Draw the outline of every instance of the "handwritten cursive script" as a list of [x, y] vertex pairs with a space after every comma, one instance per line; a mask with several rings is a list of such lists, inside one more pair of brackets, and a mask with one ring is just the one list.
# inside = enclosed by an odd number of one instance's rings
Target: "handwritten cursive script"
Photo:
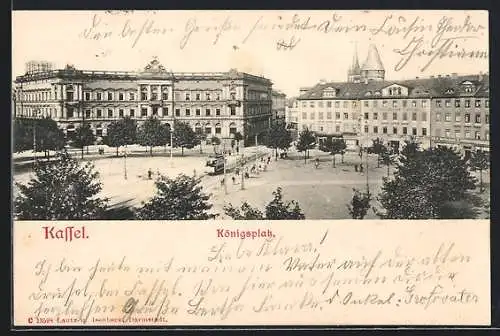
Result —
[[[174, 225], [165, 227], [160, 231], [162, 223], [148, 224], [148, 230], [155, 227], [151, 237], [163, 237], [155, 243], [148, 239], [146, 244], [136, 245], [133, 251], [128, 247], [135, 234], [114, 241], [113, 253], [87, 248], [86, 244], [99, 245], [99, 233], [107, 232], [106, 225], [100, 227], [85, 223], [94, 232], [93, 239], [77, 241], [70, 252], [49, 257], [37, 252], [23, 258], [22, 274], [16, 276], [26, 282], [22, 291], [17, 291], [17, 299], [25, 309], [21, 321], [33, 324], [81, 325], [104, 324], [252, 324], [285, 323], [289, 314], [303, 322], [328, 324], [349, 321], [339, 315], [343, 310], [353, 316], [376, 309], [390, 317], [396, 310], [400, 319], [381, 318], [387, 323], [400, 322], [415, 314], [430, 318], [440, 309], [453, 312], [460, 316], [488, 304], [489, 300], [482, 288], [470, 281], [471, 274], [479, 271], [482, 262], [462, 240], [446, 239], [427, 242], [425, 248], [419, 249], [417, 243], [400, 238], [391, 243], [371, 243], [360, 250], [341, 243], [346, 237], [339, 236], [339, 228], [309, 223], [307, 233], [285, 234], [282, 226], [272, 228], [274, 234], [248, 239], [221, 239], [209, 234], [201, 234], [205, 239], [192, 245], [188, 239], [194, 233], [204, 229], [197, 224], [184, 223], [185, 227], [172, 236]], [[55, 244], [54, 249], [63, 249], [65, 245]], [[213, 228], [205, 226], [208, 232], [213, 232]], [[41, 239], [48, 244], [52, 241]]]

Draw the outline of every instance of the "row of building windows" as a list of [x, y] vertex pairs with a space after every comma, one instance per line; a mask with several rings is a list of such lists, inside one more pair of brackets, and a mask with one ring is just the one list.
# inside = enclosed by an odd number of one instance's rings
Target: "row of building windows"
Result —
[[49, 91], [41, 91], [37, 92], [27, 92], [19, 93], [19, 98], [23, 101], [40, 101], [49, 100], [51, 96], [51, 92]]
[[[94, 94], [91, 92], [84, 92], [84, 99], [88, 101], [93, 99], [98, 100], [104, 100], [104, 96], [109, 101], [115, 100], [123, 101], [127, 99], [128, 101], [132, 101], [136, 100], [136, 92], [128, 92], [127, 94], [122, 92], [116, 94], [112, 92], [107, 92], [105, 96], [102, 92], [95, 92]], [[221, 94], [217, 93], [213, 94], [209, 92], [205, 93], [204, 97], [201, 93], [196, 93], [192, 95], [190, 93], [186, 93], [182, 96], [181, 93], [175, 92], [175, 100], [179, 101], [180, 100], [190, 101], [192, 100], [197, 101], [201, 101], [203, 97], [207, 101], [211, 101], [213, 97], [217, 101], [221, 100]], [[168, 91], [164, 91], [160, 93], [152, 90], [149, 94], [147, 91], [140, 91], [140, 100], [169, 100], [169, 95]], [[231, 99], [233, 100], [237, 99], [234, 93], [232, 93]], [[72, 100], [73, 97], [68, 95], [67, 100]], [[66, 92], [68, 94], [71, 92]]]
[[[379, 113], [377, 112], [373, 112], [372, 115], [372, 120], [378, 120], [379, 118]], [[402, 112], [402, 120], [404, 121], [408, 120], [408, 114], [406, 111]], [[417, 112], [412, 112], [411, 115], [411, 120], [413, 121], [417, 121]], [[421, 121], [426, 121], [427, 119], [427, 113], [422, 111], [421, 116]], [[382, 112], [381, 114], [382, 120], [388, 120], [388, 113], [386, 112]], [[392, 116], [392, 120], [398, 120], [398, 113], [393, 111]], [[364, 115], [364, 119], [367, 120], [369, 119], [369, 113], [365, 111]]]
[[[330, 108], [334, 106], [336, 108], [340, 108], [341, 102], [339, 101], [325, 101], [327, 102], [319, 101], [317, 102], [313, 101], [309, 101], [309, 107], [313, 108], [316, 107], [316, 102], [318, 108], [326, 107]], [[400, 106], [400, 101], [402, 107], [409, 107], [407, 106], [416, 107], [419, 105], [417, 100], [392, 100], [392, 107], [396, 108]], [[379, 101], [377, 100], [369, 101], [371, 100], [363, 100], [363, 107], [379, 107]], [[482, 106], [482, 99], [475, 99], [474, 106], [478, 108]], [[380, 107], [388, 107], [390, 103], [386, 100], [382, 100], [380, 103]], [[471, 99], [464, 99], [464, 107], [471, 107]], [[420, 106], [424, 108], [428, 106], [428, 100], [420, 100]], [[451, 107], [451, 101], [451, 99], [444, 100], [444, 107]], [[456, 107], [461, 107], [461, 100], [456, 98], [454, 105]], [[349, 101], [342, 101], [342, 107], [347, 109], [349, 106]], [[435, 103], [436, 107], [442, 107], [442, 100], [436, 100]], [[489, 100], [485, 98], [484, 103], [484, 107], [489, 108]], [[357, 101], [351, 101], [351, 105], [354, 109], [357, 105]], [[302, 101], [302, 107], [305, 108], [308, 106], [306, 101]]]
[[[444, 132], [444, 137], [449, 138], [461, 139], [462, 138], [468, 139], [483, 140], [489, 140], [489, 133], [488, 131], [484, 132], [484, 137], [481, 136], [481, 131], [476, 131], [472, 132], [471, 130], [467, 129], [462, 134], [462, 130], [456, 129], [455, 128], [454, 133], [449, 129], [445, 129]], [[441, 132], [440, 128], [435, 130], [435, 135], [439, 137], [441, 136]], [[474, 134], [474, 138], [472, 138], [472, 134]], [[464, 134], [463, 136], [461, 135]]]
[[[127, 116], [134, 117], [139, 116], [144, 117], [148, 116], [148, 108], [140, 108], [140, 114], [136, 115], [136, 109], [129, 109]], [[191, 109], [183, 109], [183, 116], [202, 116], [202, 109], [196, 109], [192, 111]], [[214, 110], [210, 109], [204, 109], [204, 116], [213, 116], [212, 111], [214, 111], [216, 117], [221, 115], [221, 109], [218, 108]], [[76, 117], [76, 112], [72, 108], [68, 108], [67, 113], [67, 118], [71, 118]], [[151, 115], [155, 116], [159, 115], [159, 107], [151, 107]], [[115, 110], [111, 109], [107, 109], [106, 116], [111, 118], [115, 116]], [[85, 113], [85, 117], [90, 118], [94, 117], [92, 110], [86, 108]], [[95, 109], [95, 117], [99, 118], [103, 116], [103, 109]], [[125, 109], [118, 109], [118, 117], [125, 117]], [[169, 116], [169, 111], [168, 107], [163, 107], [163, 116]], [[230, 111], [230, 115], [232, 116], [236, 115], [236, 111], [234, 107], [231, 107]], [[181, 116], [181, 108], [175, 110], [175, 116]]]
[[[472, 139], [472, 134], [474, 134], [474, 139], [479, 140], [489, 140], [489, 131], [484, 132], [484, 139], [481, 135], [482, 131], [473, 131], [469, 129], [465, 129], [463, 137], [467, 139]], [[380, 128], [377, 126], [373, 126], [372, 131], [373, 134], [389, 134], [389, 127], [384, 127]], [[418, 129], [414, 127], [411, 130], [411, 135], [415, 136], [428, 136], [427, 128], [421, 128], [420, 134], [418, 134]], [[462, 130], [456, 129], [454, 132], [454, 138], [462, 138]], [[452, 138], [451, 133], [452, 134], [450, 129], [445, 129], [444, 136], [447, 138]], [[409, 131], [407, 127], [401, 127], [402, 135], [410, 135], [408, 132]], [[398, 135], [398, 128], [393, 126], [392, 131], [392, 135]], [[441, 136], [441, 132], [440, 129], [436, 129], [435, 132], [436, 136]], [[364, 133], [369, 133], [369, 126], [364, 126]], [[341, 127], [337, 126], [335, 131], [339, 132]]]
[[[471, 123], [471, 113], [464, 113], [464, 123]], [[452, 122], [452, 114], [447, 112], [444, 116], [444, 121]], [[475, 114], [473, 118], [475, 123], [481, 123], [481, 114]], [[455, 113], [455, 121], [459, 123], [462, 119], [462, 116], [460, 112]], [[379, 120], [379, 112], [371, 112], [372, 120]], [[418, 117], [417, 112], [411, 112], [411, 121], [417, 121]], [[388, 112], [381, 112], [381, 120], [388, 120]], [[392, 116], [392, 121], [398, 121], [398, 113], [393, 111]], [[421, 121], [427, 121], [427, 113], [422, 111], [421, 116]], [[402, 114], [402, 120], [404, 121], [408, 120], [408, 112], [404, 111]], [[316, 113], [312, 111], [309, 115], [309, 119], [313, 121], [316, 117]], [[326, 119], [332, 119], [334, 113], [330, 112], [326, 112]], [[435, 121], [442, 121], [441, 113], [436, 113]], [[324, 119], [324, 112], [318, 112], [318, 119], [320, 120]], [[369, 120], [370, 114], [369, 112], [364, 112], [364, 120]], [[302, 112], [302, 119], [307, 120], [308, 116], [307, 112]], [[341, 119], [341, 113], [336, 111], [335, 115], [335, 119]], [[345, 120], [349, 119], [349, 113], [343, 113], [343, 119]], [[489, 123], [489, 114], [485, 114], [485, 123]]]
[[[427, 128], [421, 128], [421, 134], [417, 134], [417, 128], [413, 127], [411, 130], [411, 135], [416, 136], [427, 136]], [[388, 134], [388, 127], [385, 127], [385, 126], [380, 128], [381, 133], [380, 134]], [[408, 128], [406, 127], [402, 127], [402, 135], [408, 135]], [[375, 134], [379, 134], [379, 128], [378, 126], [373, 126], [373, 133]], [[397, 135], [398, 135], [398, 128], [393, 126], [392, 130], [392, 134]], [[369, 126], [365, 125], [364, 128], [364, 133], [369, 133]]]
[[[372, 112], [372, 120], [379, 120], [379, 112]], [[381, 112], [381, 120], [388, 120], [388, 112]], [[426, 122], [427, 118], [427, 113], [422, 111], [421, 116], [421, 120]], [[311, 112], [309, 115], [309, 119], [313, 121], [316, 117], [316, 112]], [[417, 113], [413, 112], [411, 115], [411, 121], [417, 121]], [[408, 112], [402, 112], [402, 120], [408, 120]], [[398, 113], [393, 111], [392, 116], [392, 120], [398, 120]], [[332, 119], [333, 113], [329, 111], [326, 114], [326, 119]], [[344, 120], [349, 119], [349, 113], [344, 112], [342, 115]], [[324, 112], [318, 112], [318, 119], [324, 119]], [[335, 115], [335, 119], [341, 119], [341, 113], [336, 111]], [[308, 116], [307, 112], [302, 112], [302, 119], [308, 119]], [[364, 114], [364, 119], [368, 120], [370, 115], [367, 111]], [[350, 116], [354, 119], [354, 115]]]
[[[463, 120], [466, 123], [470, 123], [471, 121], [472, 120], [476, 123], [481, 123], [481, 114], [475, 114], [473, 118], [471, 120], [471, 114], [465, 112]], [[453, 121], [452, 118], [452, 114], [450, 113], [445, 113], [444, 116], [444, 121], [449, 122]], [[460, 112], [456, 112], [455, 115], [454, 121], [457, 122], [461, 122], [462, 120], [462, 116]], [[435, 121], [442, 121], [441, 113], [436, 113]], [[489, 114], [485, 114], [485, 123], [489, 124]]]
[[[326, 114], [327, 119], [332, 119], [333, 115], [331, 111], [327, 111]], [[315, 112], [311, 112], [309, 116], [309, 119], [314, 120], [316, 116], [316, 114]], [[322, 120], [323, 118], [324, 120], [324, 112], [318, 112], [318, 119]], [[306, 120], [308, 115], [307, 112], [302, 112], [302, 119]], [[336, 112], [335, 115], [335, 119], [341, 119], [341, 114], [340, 112]], [[343, 113], [342, 115], [345, 120], [349, 119], [349, 113]], [[354, 118], [353, 114], [352, 116], [351, 114], [352, 118]]]
[[[325, 102], [321, 101], [317, 101], [317, 107], [321, 108], [325, 106], [331, 108], [334, 103], [335, 108], [340, 108], [341, 102], [339, 101], [331, 102], [333, 101], [327, 101]], [[344, 101], [342, 103], [342, 107], [344, 108], [348, 108], [349, 106], [349, 102], [351, 102], [351, 106], [354, 108], [357, 107], [357, 101]], [[310, 101], [308, 106], [312, 108], [316, 107], [316, 102], [314, 101]], [[307, 103], [308, 102], [304, 101], [302, 103], [302, 107], [305, 108], [307, 107]]]
[[[482, 101], [481, 99], [477, 99], [474, 102], [474, 106], [479, 109], [482, 105]], [[465, 99], [464, 102], [464, 107], [470, 108], [471, 106], [471, 100], [469, 99]], [[450, 98], [446, 100], [444, 100], [444, 106], [446, 107], [450, 107], [452, 106]], [[456, 107], [460, 107], [461, 105], [461, 101], [460, 99], [456, 99], [454, 105]], [[442, 101], [440, 100], [436, 100], [435, 103], [436, 107], [442, 107]], [[484, 103], [484, 107], [488, 108], [489, 106], [489, 100], [485, 98]]]

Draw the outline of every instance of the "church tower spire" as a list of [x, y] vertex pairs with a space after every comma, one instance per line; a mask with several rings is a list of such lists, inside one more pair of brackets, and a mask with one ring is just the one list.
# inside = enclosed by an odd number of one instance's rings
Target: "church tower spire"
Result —
[[362, 79], [370, 81], [373, 80], [384, 80], [385, 76], [385, 70], [380, 57], [379, 53], [375, 44], [370, 44], [367, 57], [361, 69], [361, 75]]
[[360, 81], [361, 69], [359, 63], [357, 51], [357, 43], [355, 43], [353, 56], [352, 63], [349, 69], [348, 74], [348, 82], [358, 82]]

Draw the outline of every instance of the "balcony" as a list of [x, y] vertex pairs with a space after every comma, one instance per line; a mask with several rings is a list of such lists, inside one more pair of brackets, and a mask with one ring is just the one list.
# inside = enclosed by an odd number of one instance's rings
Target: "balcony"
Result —
[[228, 100], [227, 103], [228, 106], [232, 106], [239, 107], [241, 106], [241, 102], [238, 100], [237, 100], [231, 99], [233, 100]]
[[149, 105], [154, 106], [163, 106], [163, 100], [157, 99], [155, 100], [151, 100], [149, 101]]

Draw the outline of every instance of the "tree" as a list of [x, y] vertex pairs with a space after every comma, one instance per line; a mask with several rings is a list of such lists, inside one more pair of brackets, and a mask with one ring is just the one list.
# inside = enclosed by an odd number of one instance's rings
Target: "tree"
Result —
[[237, 141], [237, 146], [239, 149], [240, 140], [241, 142], [244, 138], [242, 134], [240, 133], [242, 132], [236, 131], [238, 132], [234, 133], [234, 140]]
[[268, 131], [266, 138], [266, 146], [275, 150], [275, 155], [276, 159], [278, 156], [277, 149], [286, 150], [291, 146], [292, 138], [290, 132], [286, 129], [286, 125], [283, 123], [276, 122], [271, 125]]
[[35, 176], [26, 185], [15, 183], [19, 190], [19, 194], [15, 200], [15, 217], [20, 220], [92, 220], [101, 219], [107, 205], [107, 200], [96, 197], [101, 190], [102, 186], [98, 180], [99, 174], [94, 171], [91, 163], [81, 165], [66, 153], [58, 153], [57, 158], [54, 162], [38, 165], [34, 168]]
[[233, 219], [238, 220], [260, 220], [264, 219], [264, 215], [259, 209], [251, 207], [245, 200], [242, 204], [240, 208], [236, 208], [231, 204], [224, 206], [225, 214]]
[[[43, 151], [48, 159], [50, 149], [51, 150], [61, 150], [66, 144], [64, 133], [58, 126], [56, 122], [50, 118], [44, 118], [42, 119], [16, 119], [14, 123], [13, 135], [14, 145], [14, 151], [18, 152], [33, 149], [33, 144], [35, 141], [36, 151], [39, 152]], [[35, 137], [33, 133], [35, 128]]]
[[73, 141], [73, 145], [78, 148], [81, 148], [81, 158], [83, 158], [83, 151], [84, 147], [87, 147], [87, 155], [88, 153], [88, 146], [93, 144], [95, 142], [96, 138], [88, 122], [84, 122], [81, 126], [77, 128], [72, 136], [71, 140]]
[[130, 145], [135, 143], [137, 139], [137, 126], [136, 122], [127, 116], [117, 121], [113, 121], [107, 128], [107, 137], [106, 143], [112, 147], [116, 147], [116, 156], [119, 155], [118, 151], [120, 146]]
[[370, 206], [370, 203], [372, 199], [371, 193], [367, 192], [361, 192], [357, 189], [353, 189], [354, 193], [350, 204], [347, 205], [350, 214], [353, 219], [364, 219]]
[[338, 154], [342, 154], [346, 148], [346, 144], [345, 139], [328, 137], [321, 147], [320, 145], [320, 150], [331, 153], [333, 157], [332, 162], [334, 169], [335, 167], [335, 155]]
[[372, 153], [377, 154], [378, 158], [377, 159], [377, 168], [380, 168], [381, 155], [388, 150], [387, 149], [387, 148], [379, 138], [377, 138], [373, 140], [371, 148], [370, 148]]
[[267, 205], [265, 210], [267, 219], [277, 220], [292, 219], [298, 220], [299, 219], [305, 219], [305, 216], [302, 212], [299, 205], [296, 201], [291, 201], [284, 203], [283, 198], [282, 192], [282, 188], [278, 187], [276, 191], [273, 192], [274, 199]]
[[420, 143], [419, 143], [414, 139], [413, 138], [409, 140], [405, 140], [405, 144], [400, 154], [402, 156], [408, 159], [411, 159], [418, 155], [421, 151]]
[[272, 193], [274, 197], [265, 207], [265, 218], [263, 212], [251, 206], [246, 202], [243, 203], [239, 209], [230, 204], [224, 206], [225, 214], [234, 219], [245, 220], [265, 219], [272, 220], [301, 220], [305, 219], [305, 216], [300, 208], [299, 204], [295, 201], [284, 202], [283, 200], [282, 189], [279, 187]]
[[306, 160], [308, 156], [308, 151], [316, 146], [316, 139], [313, 132], [309, 131], [309, 129], [306, 129], [299, 134], [299, 139], [296, 147], [299, 152], [304, 152], [304, 160], [306, 164]]
[[213, 206], [207, 202], [211, 195], [204, 194], [200, 185], [200, 179], [182, 174], [173, 179], [165, 176], [161, 176], [155, 181], [156, 191], [156, 195], [143, 205], [137, 212], [137, 218], [143, 220], [203, 220], [215, 218], [216, 215], [207, 213]]
[[212, 136], [210, 140], [211, 144], [213, 145], [214, 151], [215, 153], [216, 151], [216, 147], [220, 145], [221, 144], [221, 140], [216, 136]]
[[384, 211], [377, 214], [382, 218], [395, 219], [442, 219], [448, 216], [444, 208], [451, 202], [466, 200], [470, 197], [468, 191], [475, 189], [475, 179], [468, 170], [465, 161], [451, 148], [431, 148], [421, 151], [408, 151], [409, 157], [402, 155], [394, 173], [394, 179], [389, 180], [385, 177], [379, 199]]
[[199, 142], [200, 150], [200, 154], [204, 153], [203, 152], [202, 143], [206, 138], [206, 135], [202, 128], [197, 128], [195, 132], [197, 139], [198, 144]]
[[480, 178], [480, 193], [484, 192], [483, 183], [483, 175], [482, 177], [483, 170], [487, 170], [489, 168], [490, 162], [489, 154], [487, 152], [475, 150], [477, 151], [473, 152], [471, 158], [470, 156], [469, 164], [471, 168], [472, 172], [473, 171], [479, 170]]
[[139, 144], [143, 146], [149, 146], [150, 152], [150, 156], [153, 156], [152, 148], [157, 146], [161, 146], [165, 145], [169, 142], [170, 136], [170, 130], [166, 124], [162, 124], [156, 117], [151, 116], [138, 128], [137, 135], [137, 139]]
[[15, 119], [13, 127], [13, 148], [15, 152], [21, 152], [26, 150], [33, 149], [33, 126], [36, 120], [31, 120], [31, 126], [29, 120], [23, 119]]
[[387, 168], [387, 177], [389, 177], [390, 173], [390, 165], [395, 163], [394, 157], [392, 151], [390, 150], [386, 147], [384, 147], [384, 151], [380, 154], [380, 161], [382, 161], [385, 166], [386, 164]]
[[56, 121], [50, 118], [42, 118], [40, 122], [39, 128], [37, 128], [37, 151], [44, 151], [46, 157], [49, 159], [49, 151], [51, 150], [58, 151], [64, 148], [66, 143], [65, 136], [63, 130], [59, 128]]
[[178, 121], [176, 120], [174, 124], [173, 139], [173, 147], [181, 147], [182, 157], [184, 154], [184, 148], [190, 149], [195, 147], [200, 141], [196, 134], [189, 124], [185, 122]]

